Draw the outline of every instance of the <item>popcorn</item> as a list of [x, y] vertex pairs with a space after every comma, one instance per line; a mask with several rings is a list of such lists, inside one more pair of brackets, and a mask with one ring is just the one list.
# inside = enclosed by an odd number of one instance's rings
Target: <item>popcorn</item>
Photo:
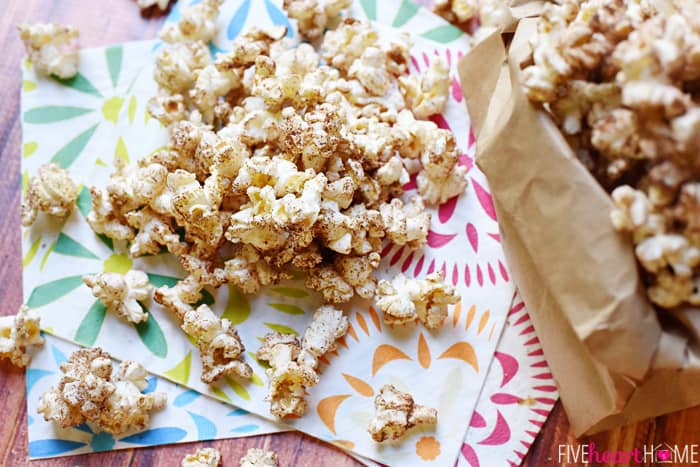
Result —
[[395, 245], [403, 245], [407, 244], [413, 248], [420, 248], [427, 242], [427, 238], [430, 226], [430, 214], [425, 212], [423, 202], [420, 197], [413, 197], [408, 204], [404, 204], [399, 198], [392, 199], [390, 203], [385, 203], [381, 205], [379, 210], [386, 229], [386, 235]]
[[367, 48], [376, 44], [379, 39], [378, 34], [372, 30], [369, 24], [352, 18], [347, 18], [334, 30], [330, 30], [325, 34], [321, 48], [323, 52], [322, 57], [328, 64], [339, 69], [343, 73], [347, 73], [354, 61], [359, 58]]
[[22, 305], [16, 315], [0, 316], [0, 359], [9, 359], [13, 365], [24, 368], [31, 362], [32, 356], [29, 352], [29, 347], [39, 347], [43, 346], [44, 340], [40, 334], [40, 319], [37, 314], [29, 309], [26, 305]]
[[92, 197], [92, 208], [85, 220], [96, 234], [103, 234], [110, 238], [117, 240], [129, 240], [134, 238], [134, 230], [127, 222], [123, 215], [113, 204], [106, 190], [93, 187], [90, 190]]
[[[293, 44], [283, 26], [253, 29], [233, 40], [232, 50], [211, 59], [206, 43], [216, 35], [219, 0], [204, 0], [184, 10], [179, 24], [166, 26], [160, 35], [166, 43], [158, 54], [154, 76], [160, 91], [148, 103], [148, 112], [169, 130], [169, 144], [131, 165], [118, 164], [105, 189], [92, 187], [93, 207], [87, 219], [94, 231], [117, 240], [128, 240], [131, 257], [171, 252], [189, 275], [172, 287], [163, 286], [154, 291], [154, 300], [172, 311], [199, 348], [202, 361], [202, 382], [211, 383], [225, 376], [251, 377], [253, 371], [244, 360], [244, 346], [231, 323], [200, 303], [202, 287], [236, 286], [243, 294], [257, 294], [261, 288], [291, 277], [290, 266], [305, 272], [307, 287], [320, 292], [326, 303], [346, 303], [354, 297], [373, 298], [379, 289], [373, 272], [379, 268], [383, 238], [417, 249], [426, 243], [430, 220], [422, 201], [437, 204], [464, 192], [466, 168], [459, 165], [454, 135], [430, 121], [416, 119], [410, 108], [423, 118], [443, 109], [451, 81], [445, 63], [438, 59], [423, 77], [400, 83], [409, 70], [411, 41], [408, 33], [381, 39], [368, 23], [338, 16], [350, 0], [285, 0], [285, 7], [311, 43]], [[280, 417], [305, 413], [305, 391], [318, 382], [318, 361], [347, 330], [347, 321], [339, 310], [326, 306], [320, 308], [301, 342], [291, 336], [270, 334], [257, 356], [269, 362], [271, 412]], [[137, 300], [125, 279], [101, 274], [93, 280], [97, 294], [129, 320], [143, 319], [136, 308]], [[418, 287], [412, 312], [431, 326], [439, 326], [453, 297], [451, 289], [432, 283]], [[418, 196], [405, 203], [399, 199], [411, 175], [417, 174]], [[687, 132], [692, 122], [680, 123], [678, 130]]]
[[415, 322], [418, 318], [428, 329], [436, 329], [441, 327], [448, 313], [447, 305], [459, 302], [460, 297], [453, 287], [444, 283], [444, 277], [442, 272], [436, 272], [428, 275], [424, 280], [406, 278], [403, 274], [399, 274], [393, 281], [382, 280], [378, 283], [376, 304], [384, 313], [384, 321], [390, 325], [400, 325]]
[[195, 72], [208, 66], [211, 60], [209, 50], [203, 42], [197, 41], [177, 42], [165, 45], [157, 55], [154, 73], [154, 79], [162, 89], [169, 94], [175, 95], [184, 93], [193, 85], [196, 79]]
[[257, 359], [269, 362], [270, 366], [266, 373], [270, 382], [268, 398], [271, 404], [270, 412], [277, 417], [300, 416], [306, 412], [307, 403], [304, 397], [307, 389], [318, 384], [318, 359], [335, 348], [335, 341], [347, 333], [348, 321], [341, 311], [329, 306], [322, 306], [314, 313], [312, 321], [306, 330], [300, 346], [298, 339], [294, 335], [275, 332], [267, 334], [256, 354]]
[[433, 11], [450, 22], [457, 23], [464, 23], [478, 19], [479, 26], [484, 27], [495, 27], [501, 30], [505, 29], [510, 25], [513, 19], [512, 13], [509, 7], [509, 2], [502, 0], [438, 0], [434, 2]]
[[351, 4], [351, 0], [285, 0], [283, 6], [289, 18], [297, 20], [298, 30], [301, 36], [308, 40], [312, 41], [320, 38], [330, 21], [337, 17], [342, 10], [349, 8]]
[[187, 244], [180, 241], [180, 237], [175, 232], [169, 219], [157, 214], [151, 209], [147, 207], [140, 210], [128, 212], [125, 217], [128, 225], [139, 231], [133, 239], [129, 248], [129, 253], [131, 257], [139, 257], [145, 255], [158, 255], [161, 251], [161, 247], [165, 246], [170, 253], [177, 255], [184, 254], [187, 249]]
[[224, 0], [204, 0], [201, 2], [183, 9], [181, 13], [180, 21], [176, 24], [166, 26], [161, 32], [160, 36], [165, 42], [172, 43], [191, 41], [200, 41], [205, 43], [210, 41], [215, 37], [218, 32], [218, 27], [216, 21], [219, 12], [219, 8]]
[[60, 368], [63, 374], [57, 387], [51, 388], [42, 395], [37, 411], [44, 415], [45, 420], [54, 422], [62, 427], [75, 426], [87, 422], [93, 423], [102, 430], [116, 436], [143, 430], [149, 424], [151, 412], [163, 409], [166, 403], [166, 395], [162, 393], [141, 394], [141, 391], [147, 387], [146, 372], [142, 365], [135, 362], [125, 361], [121, 363], [115, 375], [112, 375], [112, 361], [110, 355], [98, 348], [76, 350]]
[[353, 62], [348, 71], [348, 76], [357, 79], [372, 95], [383, 96], [388, 91], [392, 84], [392, 80], [386, 68], [386, 55], [379, 47], [370, 46], [365, 49], [360, 56]]
[[698, 212], [690, 207], [700, 171], [696, 160], [700, 130], [700, 105], [690, 90], [700, 75], [696, 49], [700, 39], [697, 23], [698, 10], [696, 3], [680, 0], [661, 4], [640, 1], [618, 2], [588, 0], [547, 4], [538, 25], [538, 34], [533, 43], [533, 58], [523, 71], [523, 85], [531, 100], [551, 110], [556, 122], [569, 137], [579, 157], [611, 195], [615, 206], [610, 216], [616, 230], [630, 233], [651, 301], [664, 309], [696, 301], [700, 240], [696, 233]]
[[122, 319], [128, 322], [135, 323], [145, 322], [148, 318], [148, 314], [138, 302], [148, 300], [153, 288], [149, 283], [148, 277], [144, 272], [136, 270], [130, 270], [124, 275], [112, 272], [105, 272], [90, 276], [84, 276], [83, 281], [92, 291], [93, 295], [103, 303], [108, 311], [115, 314]]
[[230, 375], [236, 375], [246, 379], [252, 377], [252, 369], [244, 360], [243, 353], [245, 349], [233, 325], [227, 320], [218, 318], [207, 305], [202, 305], [195, 310], [190, 310], [185, 314], [182, 327], [185, 332], [196, 340], [201, 356], [203, 371], [201, 378], [203, 382], [211, 384], [223, 376]]
[[148, 114], [157, 120], [163, 125], [168, 127], [179, 121], [184, 120], [186, 115], [183, 96], [179, 94], [169, 95], [158, 96], [150, 98], [147, 104], [147, 108]]
[[447, 103], [450, 87], [452, 83], [449, 73], [449, 68], [445, 60], [440, 57], [434, 57], [429, 66], [420, 77], [413, 75], [399, 77], [399, 87], [408, 107], [418, 119], [426, 119], [431, 115], [443, 112]]
[[437, 424], [437, 410], [416, 404], [410, 394], [402, 392], [392, 385], [388, 384], [382, 387], [379, 393], [375, 398], [375, 413], [370, 422], [368, 430], [374, 441], [379, 442], [398, 439], [404, 436], [408, 430], [416, 426], [433, 425]]
[[63, 218], [68, 217], [73, 211], [78, 195], [78, 189], [66, 170], [53, 163], [41, 165], [36, 175], [30, 178], [27, 191], [22, 206], [22, 224], [27, 227], [34, 224], [39, 210], [50, 215]]
[[137, 0], [137, 6], [142, 10], [148, 9], [153, 6], [157, 6], [161, 10], [165, 11], [169, 7], [170, 0]]
[[240, 467], [278, 467], [278, 459], [276, 453], [256, 448], [249, 448], [245, 456], [240, 459]]
[[75, 27], [63, 25], [56, 23], [30, 25], [26, 24], [19, 25], [18, 29], [26, 50], [29, 60], [34, 66], [37, 72], [46, 76], [54, 75], [62, 79], [69, 79], [74, 77], [78, 72], [79, 57], [78, 52], [79, 48], [78, 43], [79, 32]]
[[196, 309], [191, 305], [201, 299], [201, 292], [202, 286], [190, 275], [184, 280], [178, 282], [175, 287], [162, 286], [155, 291], [153, 300], [170, 309], [182, 322], [181, 327], [188, 335], [194, 339], [199, 350], [202, 366], [201, 380], [207, 384], [211, 384], [224, 376], [235, 375], [245, 378], [251, 378], [253, 369], [245, 362], [243, 354], [245, 348], [237, 332], [229, 320], [218, 318], [207, 305], [202, 304]]
[[218, 467], [221, 463], [221, 453], [217, 450], [213, 448], [200, 448], [195, 453], [186, 455], [181, 462], [181, 467]]

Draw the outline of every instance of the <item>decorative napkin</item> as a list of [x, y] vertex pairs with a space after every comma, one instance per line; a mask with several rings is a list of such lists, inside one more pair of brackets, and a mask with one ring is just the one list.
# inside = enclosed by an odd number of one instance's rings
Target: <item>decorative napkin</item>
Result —
[[[454, 463], [462, 445], [466, 428], [482, 386], [514, 292], [504, 261], [493, 207], [484, 176], [472, 165], [473, 140], [454, 66], [461, 52], [468, 48], [468, 40], [460, 31], [409, 2], [359, 2], [352, 14], [416, 32], [411, 72], [418, 73], [438, 54], [450, 61], [455, 79], [446, 114], [434, 118], [440, 126], [452, 128], [464, 153], [461, 162], [469, 167], [467, 193], [434, 210], [428, 248], [418, 253], [386, 245], [380, 276], [403, 272], [416, 277], [441, 268], [464, 297], [452, 312], [444, 329], [434, 334], [423, 328], [387, 329], [370, 303], [358, 301], [346, 307], [352, 328], [323, 370], [320, 384], [310, 391], [308, 415], [290, 423], [292, 427], [384, 463], [446, 465]], [[90, 193], [83, 185], [76, 212], [63, 224], [41, 217], [37, 225], [23, 232], [24, 292], [27, 304], [41, 313], [44, 330], [83, 345], [99, 345], [117, 358], [139, 360], [153, 373], [268, 418], [265, 369], [250, 357], [255, 373], [251, 382], [230, 379], [210, 388], [199, 381], [199, 355], [181, 331], [174, 316], [156, 304], [149, 302], [150, 320], [138, 326], [126, 324], [107, 313], [81, 282], [82, 275], [106, 270], [123, 272], [133, 267], [147, 271], [153, 285], [172, 284], [185, 275], [173, 257], [161, 255], [131, 261], [123, 252], [124, 246], [95, 235], [83, 220], [90, 208]], [[29, 66], [24, 69], [23, 116], [23, 180], [49, 159], [68, 169], [75, 180], [85, 186], [105, 184], [116, 158], [134, 161], [166, 143], [166, 133], [155, 120], [149, 120], [144, 109], [147, 98], [156, 93], [151, 73], [156, 42], [140, 42], [82, 51], [80, 76], [68, 82], [55, 82], [37, 77]], [[235, 323], [251, 355], [258, 348], [258, 339], [270, 330], [302, 333], [319, 298], [305, 290], [297, 279], [268, 289], [254, 297], [246, 297], [232, 287], [207, 294], [212, 308]], [[399, 444], [376, 445], [365, 431], [373, 410], [373, 397], [382, 385], [389, 382], [410, 391], [418, 402], [439, 409], [437, 431], [414, 432]], [[211, 48], [225, 50], [230, 40], [253, 23], [259, 26], [288, 23], [277, 4], [266, 0], [258, 6], [249, 0], [225, 2], [221, 12], [221, 32]], [[429, 377], [431, 384], [415, 384]]]

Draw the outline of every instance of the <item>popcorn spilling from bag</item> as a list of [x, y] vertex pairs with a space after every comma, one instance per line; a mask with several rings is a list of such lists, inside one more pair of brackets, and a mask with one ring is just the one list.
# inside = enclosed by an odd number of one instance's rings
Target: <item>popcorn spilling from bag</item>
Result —
[[581, 161], [611, 193], [616, 206], [610, 217], [616, 229], [632, 237], [651, 301], [662, 308], [700, 304], [700, 161], [700, 102], [697, 90], [700, 83], [700, 6], [697, 2], [681, 0], [654, 2], [643, 0], [606, 2], [598, 0], [577, 1], [566, 0], [547, 5], [538, 23], [538, 33], [532, 43], [532, 60], [523, 70], [523, 83], [528, 96], [550, 112]]

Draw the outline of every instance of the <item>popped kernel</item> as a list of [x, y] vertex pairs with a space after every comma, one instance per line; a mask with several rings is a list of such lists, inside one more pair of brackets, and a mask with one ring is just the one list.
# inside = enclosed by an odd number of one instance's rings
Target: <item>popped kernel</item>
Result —
[[36, 175], [30, 178], [27, 191], [22, 206], [22, 224], [28, 227], [34, 223], [39, 211], [61, 218], [68, 217], [73, 211], [78, 195], [78, 189], [66, 170], [53, 163], [49, 163], [40, 166]]
[[221, 453], [214, 448], [201, 448], [194, 453], [186, 455], [181, 462], [181, 467], [218, 467], [221, 463]]
[[410, 394], [399, 391], [395, 386], [388, 384], [382, 387], [374, 402], [375, 408], [375, 415], [370, 421], [368, 430], [373, 440], [377, 442], [400, 439], [412, 428], [418, 426], [428, 426], [437, 424], [437, 410], [416, 404]]
[[36, 312], [30, 310], [26, 305], [22, 305], [16, 315], [9, 315], [0, 317], [0, 359], [9, 359], [13, 365], [23, 368], [30, 364], [32, 357], [29, 349], [43, 346], [44, 340], [40, 333], [40, 319]]
[[153, 288], [149, 283], [148, 277], [144, 272], [137, 270], [129, 270], [125, 275], [113, 272], [105, 272], [90, 276], [84, 276], [83, 281], [91, 290], [94, 296], [98, 298], [105, 306], [106, 310], [131, 323], [145, 322], [148, 318], [148, 314], [142, 307], [140, 303], [149, 299]]
[[32, 25], [22, 24], [18, 26], [20, 37], [24, 44], [29, 60], [34, 66], [37, 72], [46, 76], [54, 75], [62, 79], [71, 79], [78, 73], [79, 57], [78, 53], [79, 49], [78, 42], [79, 32], [76, 27], [54, 23], [47, 24], [36, 24]]

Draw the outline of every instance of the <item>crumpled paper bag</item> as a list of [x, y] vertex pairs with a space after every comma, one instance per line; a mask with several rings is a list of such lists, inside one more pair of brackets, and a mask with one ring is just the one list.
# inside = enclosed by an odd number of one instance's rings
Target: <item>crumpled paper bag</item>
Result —
[[520, 65], [529, 54], [528, 38], [534, 31], [534, 20], [521, 20], [508, 52], [499, 33], [484, 34], [481, 41], [460, 61], [460, 76], [477, 141], [477, 163], [486, 175], [491, 186], [508, 263], [531, 315], [559, 388], [563, 404], [576, 435], [587, 434], [694, 405], [700, 403], [700, 362], [698, 350], [698, 333], [700, 329], [700, 309], [657, 313], [648, 301], [639, 276], [631, 244], [613, 229], [608, 217], [613, 202], [577, 159], [550, 118], [530, 104], [519, 84]]

